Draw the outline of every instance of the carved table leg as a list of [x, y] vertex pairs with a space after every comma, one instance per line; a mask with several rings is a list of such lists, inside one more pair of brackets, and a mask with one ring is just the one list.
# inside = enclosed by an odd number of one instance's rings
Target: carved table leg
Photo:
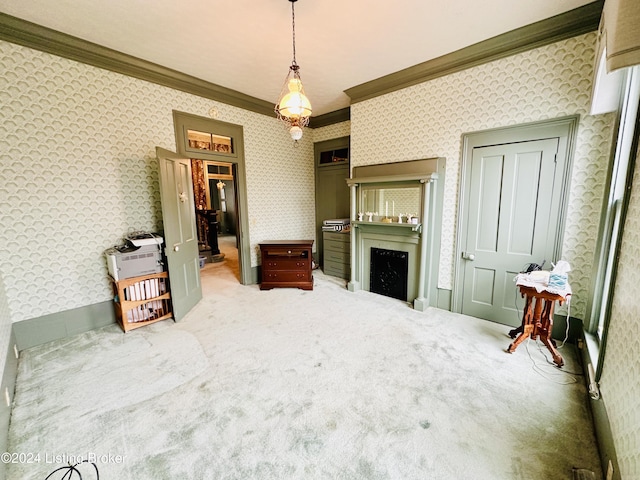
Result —
[[[554, 340], [551, 338], [553, 323], [553, 315], [555, 300], [562, 304], [565, 299], [561, 296], [547, 292], [537, 292], [535, 288], [519, 286], [521, 294], [525, 299], [525, 306], [523, 314], [523, 318], [521, 326], [508, 332], [511, 338], [518, 337], [508, 347], [507, 352], [511, 353], [515, 351], [518, 345], [528, 338], [536, 339], [539, 338], [551, 353], [555, 364], [559, 367], [563, 366], [564, 362], [562, 357], [556, 349]], [[532, 310], [532, 302], [535, 298], [535, 305]]]
[[523, 330], [515, 340], [515, 341], [510, 344], [507, 350], [508, 353], [513, 353], [519, 345], [525, 340], [530, 337], [534, 329], [534, 325], [529, 324], [523, 326]]
[[554, 363], [559, 367], [563, 367], [564, 362], [562, 357], [557, 350], [551, 337], [553, 325], [553, 319], [554, 301], [547, 299], [541, 321], [540, 338], [543, 343], [549, 350], [551, 352]]
[[[519, 334], [515, 340], [515, 341], [510, 344], [507, 350], [508, 353], [513, 353], [522, 342], [533, 334], [534, 330], [534, 322], [535, 314], [532, 310], [531, 305], [533, 298], [527, 294], [525, 301], [525, 305], [523, 313], [523, 318], [522, 325], [516, 329], [512, 330], [509, 334], [513, 339], [518, 332]], [[537, 300], [535, 309], [538, 310]]]

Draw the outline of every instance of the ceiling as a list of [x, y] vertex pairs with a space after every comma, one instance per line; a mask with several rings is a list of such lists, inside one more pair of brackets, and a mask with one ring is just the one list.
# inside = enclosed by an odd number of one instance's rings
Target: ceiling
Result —
[[[36, 0], [0, 0], [1, 12], [173, 69], [275, 104], [292, 61], [292, 27], [291, 2], [286, 0]], [[518, 28], [588, 4], [593, 0], [532, 0], [515, 2], [511, 0], [413, 0], [373, 2], [369, 0], [300, 0], [295, 3], [296, 57], [306, 92], [312, 103], [314, 117], [349, 106], [350, 102], [345, 90]]]

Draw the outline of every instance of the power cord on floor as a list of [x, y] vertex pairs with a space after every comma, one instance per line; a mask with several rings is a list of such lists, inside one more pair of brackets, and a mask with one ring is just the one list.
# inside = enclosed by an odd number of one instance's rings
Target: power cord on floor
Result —
[[[59, 480], [71, 480], [74, 478], [78, 478], [78, 480], [82, 480], [83, 478], [81, 473], [77, 468], [80, 464], [85, 463], [90, 463], [93, 467], [95, 471], [95, 480], [99, 480], [99, 472], [96, 464], [87, 460], [82, 460], [84, 461], [71, 465], [71, 464], [58, 468], [49, 474], [45, 479], [46, 480], [53, 478], [53, 475], [59, 472], [63, 472]], [[73, 477], [75, 473], [78, 477]]]
[[[525, 344], [526, 350], [531, 361], [533, 371], [540, 375], [542, 377], [554, 383], [561, 385], [567, 385], [577, 383], [577, 378], [575, 377], [575, 373], [562, 370], [552, 362], [550, 361], [541, 347], [541, 343], [537, 340], [535, 341], [539, 351], [544, 358], [545, 358], [546, 364], [541, 364], [535, 361], [529, 350], [529, 343], [532, 339], [528, 338]], [[564, 377], [564, 375], [570, 376], [564, 381], [557, 381], [552, 377]], [[554, 370], [544, 370], [543, 367], [552, 367]]]

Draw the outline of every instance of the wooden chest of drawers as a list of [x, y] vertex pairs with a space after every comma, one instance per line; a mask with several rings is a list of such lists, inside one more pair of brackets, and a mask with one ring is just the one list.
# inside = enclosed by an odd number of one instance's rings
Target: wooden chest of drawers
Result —
[[330, 232], [323, 232], [323, 273], [345, 279], [350, 279], [350, 233]]
[[264, 290], [279, 287], [292, 287], [307, 290], [313, 290], [312, 261], [312, 250], [313, 240], [290, 240], [288, 241], [266, 241], [259, 244], [262, 262], [260, 290]]

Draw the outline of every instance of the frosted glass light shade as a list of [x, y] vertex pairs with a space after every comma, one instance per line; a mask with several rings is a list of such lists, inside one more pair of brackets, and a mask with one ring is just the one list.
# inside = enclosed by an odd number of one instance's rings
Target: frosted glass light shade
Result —
[[299, 67], [295, 63], [291, 65], [289, 73], [286, 78], [278, 101], [275, 106], [275, 110], [277, 117], [287, 125], [290, 129], [291, 138], [295, 141], [299, 140], [303, 134], [303, 128], [309, 124], [312, 108], [309, 100], [305, 95], [302, 83], [299, 74]]
[[287, 85], [289, 92], [283, 96], [278, 105], [278, 111], [281, 116], [286, 118], [297, 119], [303, 117], [309, 117], [312, 112], [312, 108], [310, 102], [304, 93], [301, 80], [294, 77], [289, 80]]

